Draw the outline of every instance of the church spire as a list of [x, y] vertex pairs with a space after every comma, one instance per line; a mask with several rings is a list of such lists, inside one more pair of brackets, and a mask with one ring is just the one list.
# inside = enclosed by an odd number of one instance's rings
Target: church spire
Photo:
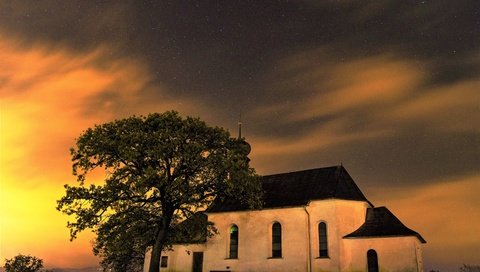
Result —
[[240, 121], [238, 121], [238, 139], [241, 139], [242, 137], [241, 131], [242, 129], [242, 122]]
[[[243, 122], [242, 124], [241, 114], [239, 115], [238, 128], [238, 137], [236, 141], [237, 144], [240, 149], [244, 151], [241, 152], [244, 152], [246, 156], [247, 155], [251, 152], [251, 148], [250, 144], [248, 144], [242, 136], [242, 128]], [[249, 161], [248, 157], [247, 160]]]
[[238, 124], [238, 139], [241, 139], [242, 137], [241, 131], [242, 129], [241, 112], [240, 114]]

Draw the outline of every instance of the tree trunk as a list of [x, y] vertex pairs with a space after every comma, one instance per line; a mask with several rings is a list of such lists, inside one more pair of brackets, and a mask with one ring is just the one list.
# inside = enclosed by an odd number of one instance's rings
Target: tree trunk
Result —
[[162, 245], [163, 247], [161, 240], [158, 238], [162, 238], [160, 236], [163, 231], [161, 229], [155, 240], [155, 242], [152, 248], [151, 256], [150, 261], [149, 272], [159, 272], [160, 266], [161, 251]]
[[159, 272], [160, 270], [160, 265], [161, 255], [166, 236], [166, 234], [170, 224], [172, 216], [171, 215], [167, 215], [167, 216], [161, 219], [160, 228], [155, 238], [155, 241], [152, 250], [150, 261], [149, 272]]

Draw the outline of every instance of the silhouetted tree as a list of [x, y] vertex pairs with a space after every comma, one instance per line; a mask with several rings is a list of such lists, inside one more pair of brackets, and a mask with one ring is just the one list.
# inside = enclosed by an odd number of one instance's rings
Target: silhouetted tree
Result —
[[33, 256], [20, 254], [11, 259], [6, 259], [5, 262], [5, 271], [8, 272], [36, 272], [43, 268], [43, 260]]
[[[230, 138], [229, 133], [221, 128], [208, 126], [197, 118], [188, 117], [184, 119], [175, 112], [170, 111], [162, 114], [151, 114], [146, 117], [132, 117], [100, 125], [88, 129], [76, 140], [76, 148], [72, 148], [73, 174], [78, 177], [79, 186], [65, 185], [66, 195], [58, 201], [57, 209], [69, 215], [75, 215], [75, 222], [68, 222], [72, 239], [76, 238], [77, 233], [88, 228], [93, 228], [97, 235], [94, 252], [104, 257], [104, 265], [120, 265], [117, 271], [130, 271], [126, 264], [119, 264], [116, 260], [138, 260], [143, 256], [146, 246], [151, 246], [152, 254], [149, 271], [158, 272], [160, 268], [160, 259], [162, 250], [169, 246], [178, 234], [174, 227], [181, 221], [192, 217], [196, 212], [205, 208], [217, 197], [232, 197], [251, 207], [259, 207], [261, 196], [260, 182], [253, 169], [249, 167], [247, 156], [250, 148], [243, 140]], [[97, 168], [105, 168], [108, 174], [103, 185], [85, 185], [86, 175]]]

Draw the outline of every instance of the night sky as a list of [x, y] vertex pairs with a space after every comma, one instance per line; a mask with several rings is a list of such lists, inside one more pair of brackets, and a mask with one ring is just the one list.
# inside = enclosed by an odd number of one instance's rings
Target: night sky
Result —
[[44, 259], [48, 267], [72, 267], [95, 266], [97, 262], [90, 250], [91, 234], [87, 233], [72, 243], [68, 242], [67, 218], [55, 210], [55, 202], [63, 193], [63, 184], [74, 182], [68, 150], [82, 131], [93, 125], [129, 116], [176, 109], [183, 115], [197, 116], [211, 124], [228, 128], [235, 137], [240, 116], [243, 123], [242, 135], [252, 144], [251, 164], [261, 175], [343, 164], [371, 202], [377, 206], [386, 205], [409, 227], [419, 232], [428, 242], [424, 248], [425, 269], [456, 270], [463, 264], [480, 264], [478, 253], [480, 246], [480, 145], [480, 1], [111, 1], [0, 1], [0, 87], [1, 109], [0, 162], [1, 206], [0, 259], [10, 258], [18, 253], [31, 254]]

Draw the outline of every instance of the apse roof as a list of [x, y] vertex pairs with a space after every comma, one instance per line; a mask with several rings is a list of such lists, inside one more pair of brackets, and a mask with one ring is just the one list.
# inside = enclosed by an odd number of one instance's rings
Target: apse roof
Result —
[[[263, 208], [276, 208], [308, 205], [311, 200], [335, 199], [339, 199], [363, 201], [370, 203], [366, 198], [342, 165], [322, 168], [263, 176], [262, 179], [262, 186], [264, 193], [264, 203]], [[207, 211], [210, 212], [222, 212], [248, 210], [246, 206], [236, 201], [227, 199], [225, 200], [216, 200], [213, 204]]]
[[398, 218], [385, 207], [378, 207], [374, 208], [368, 208], [366, 215], [365, 223], [356, 230], [348, 235], [344, 236], [344, 238], [376, 238], [387, 237], [410, 236], [414, 236], [418, 238], [422, 243], [426, 243], [426, 242], [421, 235], [405, 226]]

